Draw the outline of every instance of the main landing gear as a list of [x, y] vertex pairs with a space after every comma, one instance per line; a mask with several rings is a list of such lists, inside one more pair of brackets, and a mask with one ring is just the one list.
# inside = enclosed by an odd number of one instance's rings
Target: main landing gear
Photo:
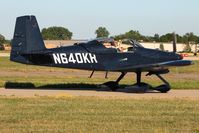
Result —
[[126, 72], [122, 72], [118, 79], [115, 81], [110, 81], [103, 84], [105, 85], [111, 89], [112, 91], [116, 91], [118, 89], [120, 80], [124, 78], [124, 76], [128, 73]]
[[[150, 89], [158, 91], [162, 93], [167, 93], [171, 88], [168, 82], [161, 76], [159, 75], [161, 74], [155, 74], [160, 80], [164, 82], [164, 84], [156, 87], [152, 87], [152, 86], [146, 83], [142, 82], [141, 81], [141, 71], [137, 71], [136, 74], [136, 80], [137, 82], [132, 86], [135, 87], [144, 91], [145, 93], [147, 90], [151, 90]], [[127, 73], [128, 72], [122, 72], [118, 79], [115, 81], [110, 81], [103, 84], [105, 85], [111, 89], [112, 91], [116, 91], [118, 89], [119, 85], [119, 83], [124, 77]], [[148, 73], [146, 76], [153, 75], [149, 73]]]

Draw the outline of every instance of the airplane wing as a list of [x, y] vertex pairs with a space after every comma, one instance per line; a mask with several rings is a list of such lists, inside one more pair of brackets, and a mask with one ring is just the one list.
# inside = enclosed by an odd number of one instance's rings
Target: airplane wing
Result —
[[131, 72], [138, 70], [145, 71], [158, 70], [156, 71], [160, 70], [167, 69], [171, 67], [176, 67], [187, 66], [193, 64], [193, 62], [189, 60], [178, 60], [174, 61], [171, 61], [158, 63], [152, 64], [147, 64], [147, 65], [145, 64], [133, 66], [125, 66], [121, 68], [120, 68], [117, 70], [112, 70], [115, 71], [119, 71], [123, 72], [122, 71], [126, 72], [133, 71]]

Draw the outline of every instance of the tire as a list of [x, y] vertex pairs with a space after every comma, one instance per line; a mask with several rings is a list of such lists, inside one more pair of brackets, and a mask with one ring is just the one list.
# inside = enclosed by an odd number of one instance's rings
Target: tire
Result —
[[118, 88], [118, 83], [117, 83], [114, 81], [110, 81], [103, 84], [105, 85], [111, 89], [112, 91], [116, 91]]
[[154, 90], [156, 90], [162, 93], [166, 93], [171, 89], [169, 85], [164, 85], [166, 84], [162, 85], [161, 85], [155, 88]]

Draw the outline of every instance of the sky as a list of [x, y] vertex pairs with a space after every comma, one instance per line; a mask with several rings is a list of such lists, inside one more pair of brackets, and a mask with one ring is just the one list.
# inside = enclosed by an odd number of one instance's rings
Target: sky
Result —
[[131, 30], [138, 30], [142, 35], [152, 36], [156, 33], [161, 35], [167, 33], [175, 32], [182, 35], [188, 32], [192, 32], [197, 35], [199, 35], [199, 0], [55, 0], [1, 0], [0, 15], [0, 34], [4, 35], [7, 39], [11, 39], [13, 35], [16, 17], [26, 15], [35, 15], [39, 24], [40, 29], [52, 26], [62, 26], [67, 28], [73, 32], [73, 39], [91, 39], [96, 37], [95, 30], [100, 26], [106, 27], [112, 36], [124, 33]]

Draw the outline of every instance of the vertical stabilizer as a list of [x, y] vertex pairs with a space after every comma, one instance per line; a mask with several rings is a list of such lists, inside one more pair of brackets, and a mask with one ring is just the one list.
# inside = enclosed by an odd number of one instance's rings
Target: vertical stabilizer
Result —
[[12, 42], [12, 46], [10, 59], [14, 61], [17, 60], [18, 56], [22, 55], [23, 54], [30, 54], [40, 52], [45, 50], [46, 49], [42, 38], [38, 24], [35, 16], [21, 16], [23, 17], [18, 17], [16, 21], [15, 29], [13, 38]]

